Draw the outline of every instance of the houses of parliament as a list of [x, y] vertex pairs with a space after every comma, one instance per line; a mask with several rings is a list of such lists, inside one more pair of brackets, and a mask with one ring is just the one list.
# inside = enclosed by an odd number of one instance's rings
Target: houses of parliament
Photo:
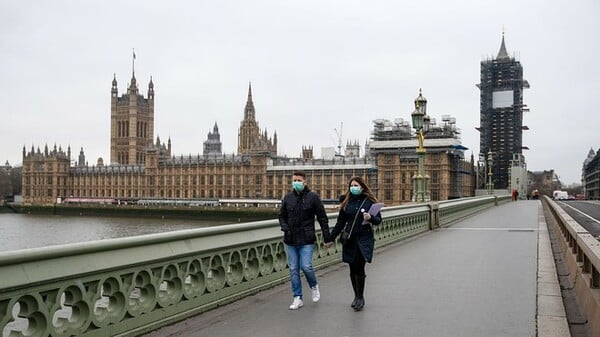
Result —
[[[349, 179], [353, 176], [363, 176], [379, 199], [388, 206], [411, 202], [412, 178], [417, 170], [416, 140], [408, 123], [398, 119], [393, 122], [381, 119], [375, 119], [370, 141], [366, 142], [362, 155], [358, 142], [348, 142], [344, 154], [338, 153], [328, 158], [314, 158], [312, 145], [302, 146], [302, 155], [296, 159], [277, 154], [277, 132], [270, 136], [259, 128], [250, 85], [241, 123], [238, 132], [237, 154], [222, 154], [219, 131], [216, 123], [205, 141], [202, 155], [172, 155], [171, 138], [166, 144], [157, 137], [154, 141], [154, 84], [151, 77], [146, 96], [140, 93], [134, 70], [126, 92], [119, 96], [115, 74], [111, 90], [110, 162], [106, 165], [101, 157], [94, 165], [88, 165], [82, 148], [76, 161], [72, 159], [71, 147], [23, 149], [22, 192], [24, 204], [47, 205], [71, 199], [88, 200], [116, 200], [130, 203], [142, 199], [281, 199], [291, 188], [291, 177], [294, 171], [300, 170], [306, 173], [308, 186], [324, 199], [337, 199], [346, 192]], [[451, 118], [444, 117], [440, 126], [432, 126], [425, 141], [426, 150], [425, 169], [431, 180], [431, 200], [443, 200], [474, 195], [475, 183], [474, 159], [466, 160], [457, 129]], [[414, 104], [426, 104], [427, 100], [420, 94]]]

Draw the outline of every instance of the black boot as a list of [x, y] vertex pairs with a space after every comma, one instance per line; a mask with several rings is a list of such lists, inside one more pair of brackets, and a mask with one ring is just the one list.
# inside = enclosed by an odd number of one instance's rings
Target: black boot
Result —
[[364, 297], [364, 293], [365, 281], [366, 275], [355, 275], [356, 289], [356, 295], [357, 297], [355, 305], [353, 307], [355, 311], [359, 311], [362, 310], [365, 304]]
[[356, 304], [358, 300], [357, 284], [356, 279], [354, 274], [351, 274], [350, 277], [354, 293], [355, 296], [350, 307], [355, 308]]

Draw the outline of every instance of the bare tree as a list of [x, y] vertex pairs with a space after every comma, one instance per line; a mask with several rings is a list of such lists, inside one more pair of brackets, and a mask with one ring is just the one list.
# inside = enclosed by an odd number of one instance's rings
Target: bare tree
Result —
[[10, 172], [10, 180], [12, 187], [12, 194], [15, 195], [20, 195], [22, 191], [22, 167], [13, 167]]
[[13, 195], [11, 182], [9, 174], [5, 168], [0, 168], [0, 200], [4, 200], [6, 196]]

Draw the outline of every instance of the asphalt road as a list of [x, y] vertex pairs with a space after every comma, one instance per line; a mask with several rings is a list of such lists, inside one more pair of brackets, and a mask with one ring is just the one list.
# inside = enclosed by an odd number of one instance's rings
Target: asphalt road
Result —
[[557, 203], [576, 221], [589, 232], [596, 237], [600, 239], [600, 201], [558, 201]]

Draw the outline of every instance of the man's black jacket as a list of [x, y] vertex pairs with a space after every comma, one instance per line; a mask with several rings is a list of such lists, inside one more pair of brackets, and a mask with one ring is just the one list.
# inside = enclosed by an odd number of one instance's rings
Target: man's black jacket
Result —
[[316, 240], [315, 227], [314, 222], [316, 218], [321, 228], [325, 242], [329, 241], [329, 232], [328, 219], [322, 202], [319, 196], [315, 193], [311, 191], [305, 186], [304, 190], [299, 193], [294, 190], [286, 194], [282, 202], [279, 214], [279, 221], [281, 229], [284, 233], [284, 243], [297, 246], [309, 244], [314, 244]]

